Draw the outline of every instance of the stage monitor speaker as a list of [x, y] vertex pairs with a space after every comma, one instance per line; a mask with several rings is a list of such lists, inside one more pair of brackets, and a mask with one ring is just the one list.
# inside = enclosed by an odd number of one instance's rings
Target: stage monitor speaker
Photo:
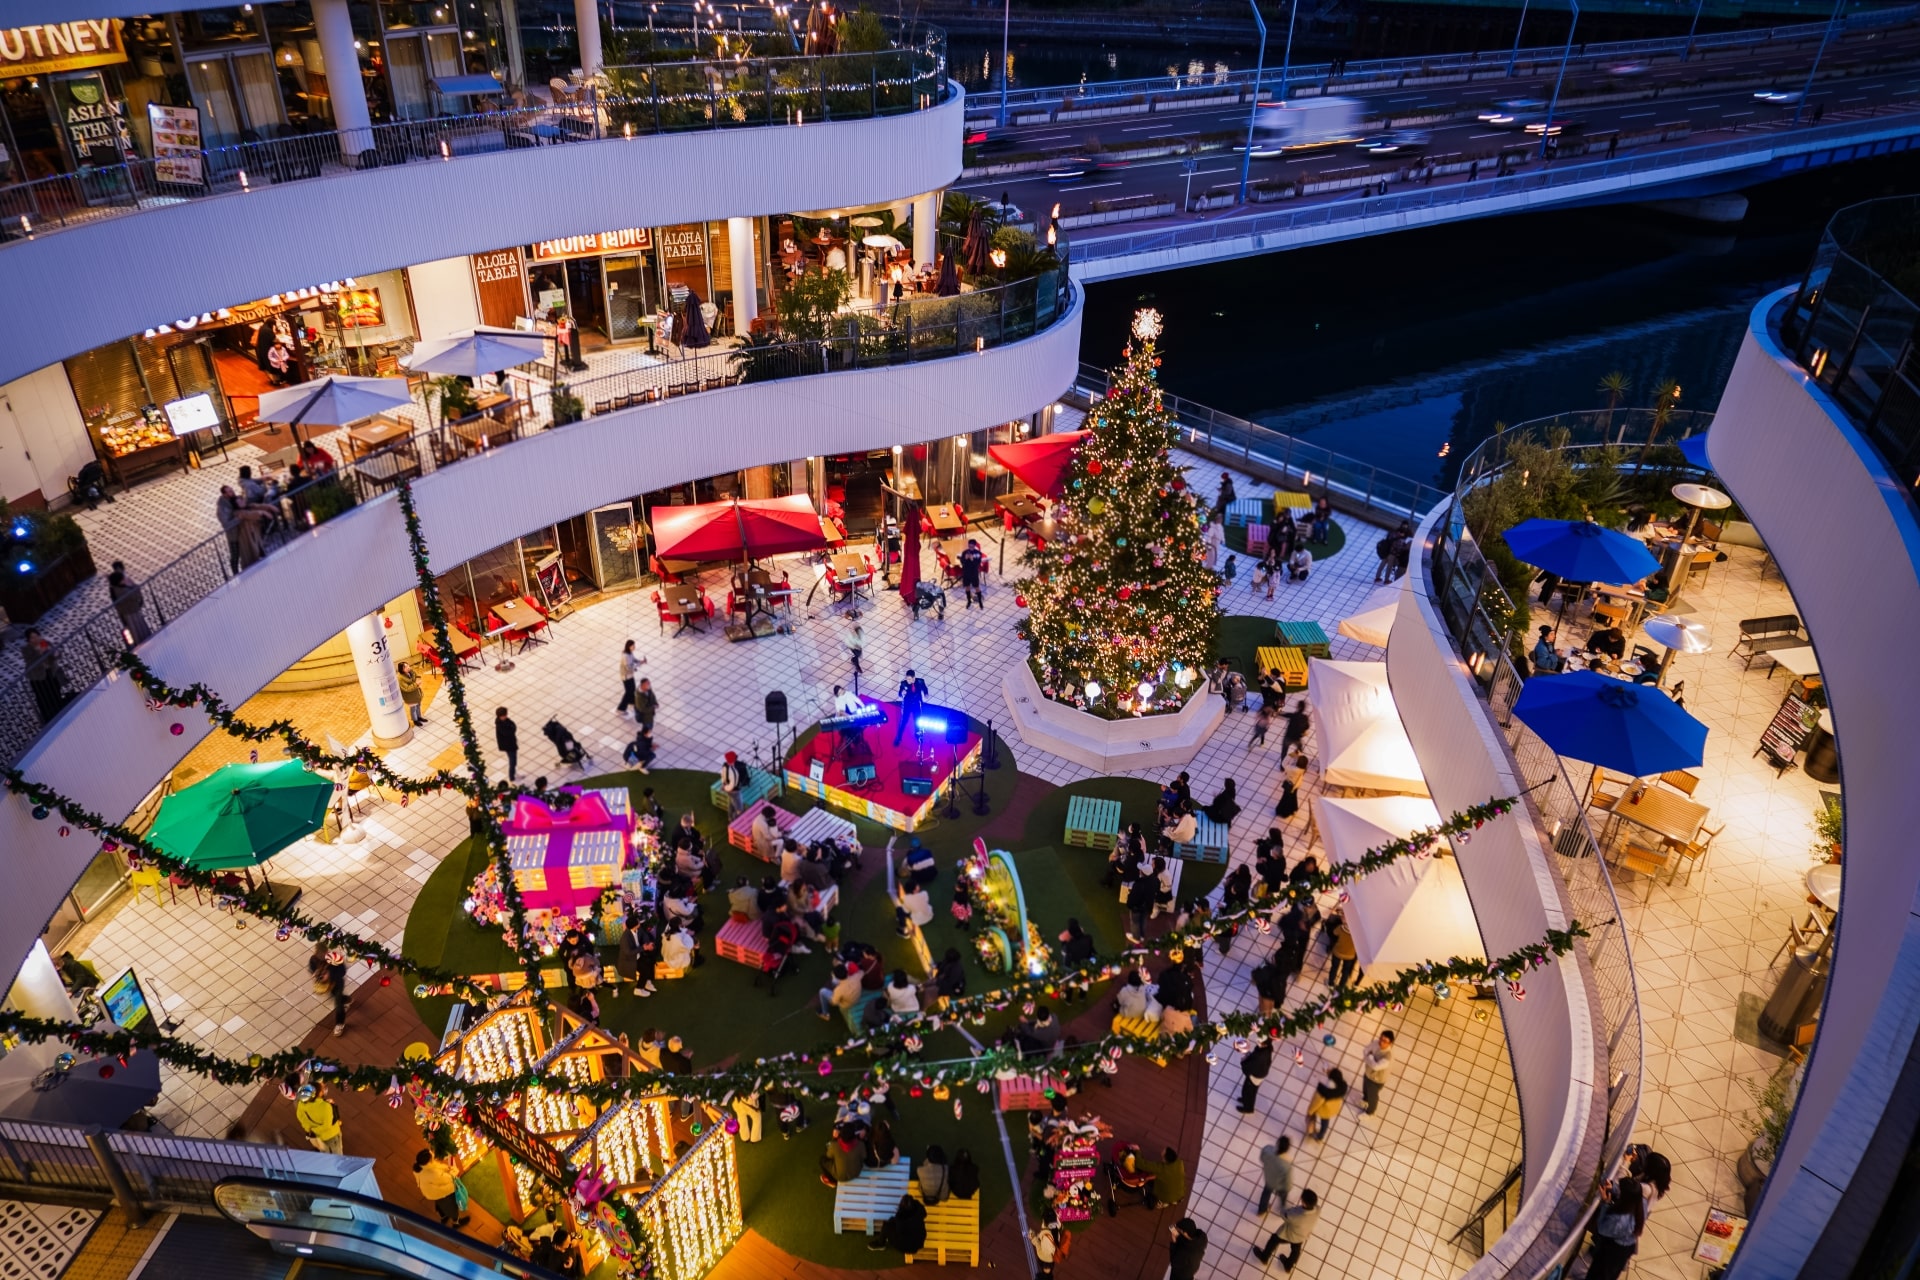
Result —
[[788, 707], [787, 698], [784, 692], [775, 690], [765, 694], [765, 719], [768, 724], [785, 724], [788, 720]]
[[900, 782], [900, 789], [904, 795], [922, 797], [931, 795], [934, 788], [933, 778], [927, 772], [913, 765], [903, 767]]
[[845, 784], [850, 787], [862, 786], [872, 782], [876, 775], [876, 766], [870, 763], [860, 764], [847, 764], [844, 771]]

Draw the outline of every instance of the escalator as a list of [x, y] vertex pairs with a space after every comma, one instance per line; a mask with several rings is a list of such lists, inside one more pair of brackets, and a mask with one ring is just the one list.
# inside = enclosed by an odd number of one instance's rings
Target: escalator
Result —
[[336, 1263], [362, 1271], [370, 1268], [395, 1275], [436, 1280], [487, 1280], [504, 1275], [512, 1280], [563, 1280], [553, 1273], [471, 1239], [436, 1222], [379, 1199], [328, 1187], [251, 1177], [235, 1177], [220, 1182], [213, 1190], [214, 1202], [225, 1217], [267, 1243], [275, 1253], [307, 1260], [300, 1274], [311, 1277], [321, 1264]]

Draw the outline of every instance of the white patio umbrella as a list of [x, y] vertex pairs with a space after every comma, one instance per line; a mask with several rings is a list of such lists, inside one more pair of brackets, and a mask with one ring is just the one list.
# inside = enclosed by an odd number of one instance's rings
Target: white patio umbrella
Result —
[[417, 345], [403, 362], [409, 369], [419, 372], [473, 377], [495, 373], [545, 357], [548, 339], [544, 335], [496, 327], [480, 327], [461, 335]]
[[285, 423], [291, 428], [301, 425], [345, 426], [386, 410], [411, 404], [411, 394], [404, 378], [373, 378], [333, 375], [268, 393], [260, 398], [258, 420], [271, 423]]
[[904, 247], [903, 242], [891, 235], [875, 233], [864, 236], [861, 243], [868, 247], [875, 247], [889, 249], [900, 249]]
[[1371, 646], [1385, 648], [1398, 610], [1400, 597], [1405, 589], [1403, 585], [1395, 584], [1375, 589], [1365, 600], [1360, 611], [1339, 621], [1336, 628], [1340, 634]]

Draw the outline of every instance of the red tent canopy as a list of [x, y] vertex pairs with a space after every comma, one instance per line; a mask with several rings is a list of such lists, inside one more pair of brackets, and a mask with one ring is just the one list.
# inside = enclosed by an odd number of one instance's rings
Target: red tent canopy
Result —
[[1070, 467], [1074, 448], [1090, 433], [1083, 431], [1053, 433], [1030, 440], [989, 446], [989, 456], [1005, 466], [1019, 479], [1044, 496], [1055, 499], [1061, 496], [1066, 476]]
[[655, 508], [652, 514], [656, 554], [659, 558], [690, 561], [726, 560], [794, 553], [821, 548], [826, 544], [819, 520], [806, 493], [781, 498], [722, 502], [683, 507]]

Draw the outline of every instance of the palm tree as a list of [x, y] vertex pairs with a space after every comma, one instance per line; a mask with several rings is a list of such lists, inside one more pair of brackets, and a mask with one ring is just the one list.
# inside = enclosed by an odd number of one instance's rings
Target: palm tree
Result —
[[1620, 401], [1632, 386], [1631, 380], [1624, 372], [1616, 370], [1602, 376], [1597, 387], [1607, 398], [1607, 423], [1610, 430], [1613, 425], [1615, 412]]
[[1666, 379], [1656, 388], [1649, 434], [1637, 461], [1643, 463], [1661, 431], [1669, 421], [1681, 395], [1681, 388], [1675, 380]]

